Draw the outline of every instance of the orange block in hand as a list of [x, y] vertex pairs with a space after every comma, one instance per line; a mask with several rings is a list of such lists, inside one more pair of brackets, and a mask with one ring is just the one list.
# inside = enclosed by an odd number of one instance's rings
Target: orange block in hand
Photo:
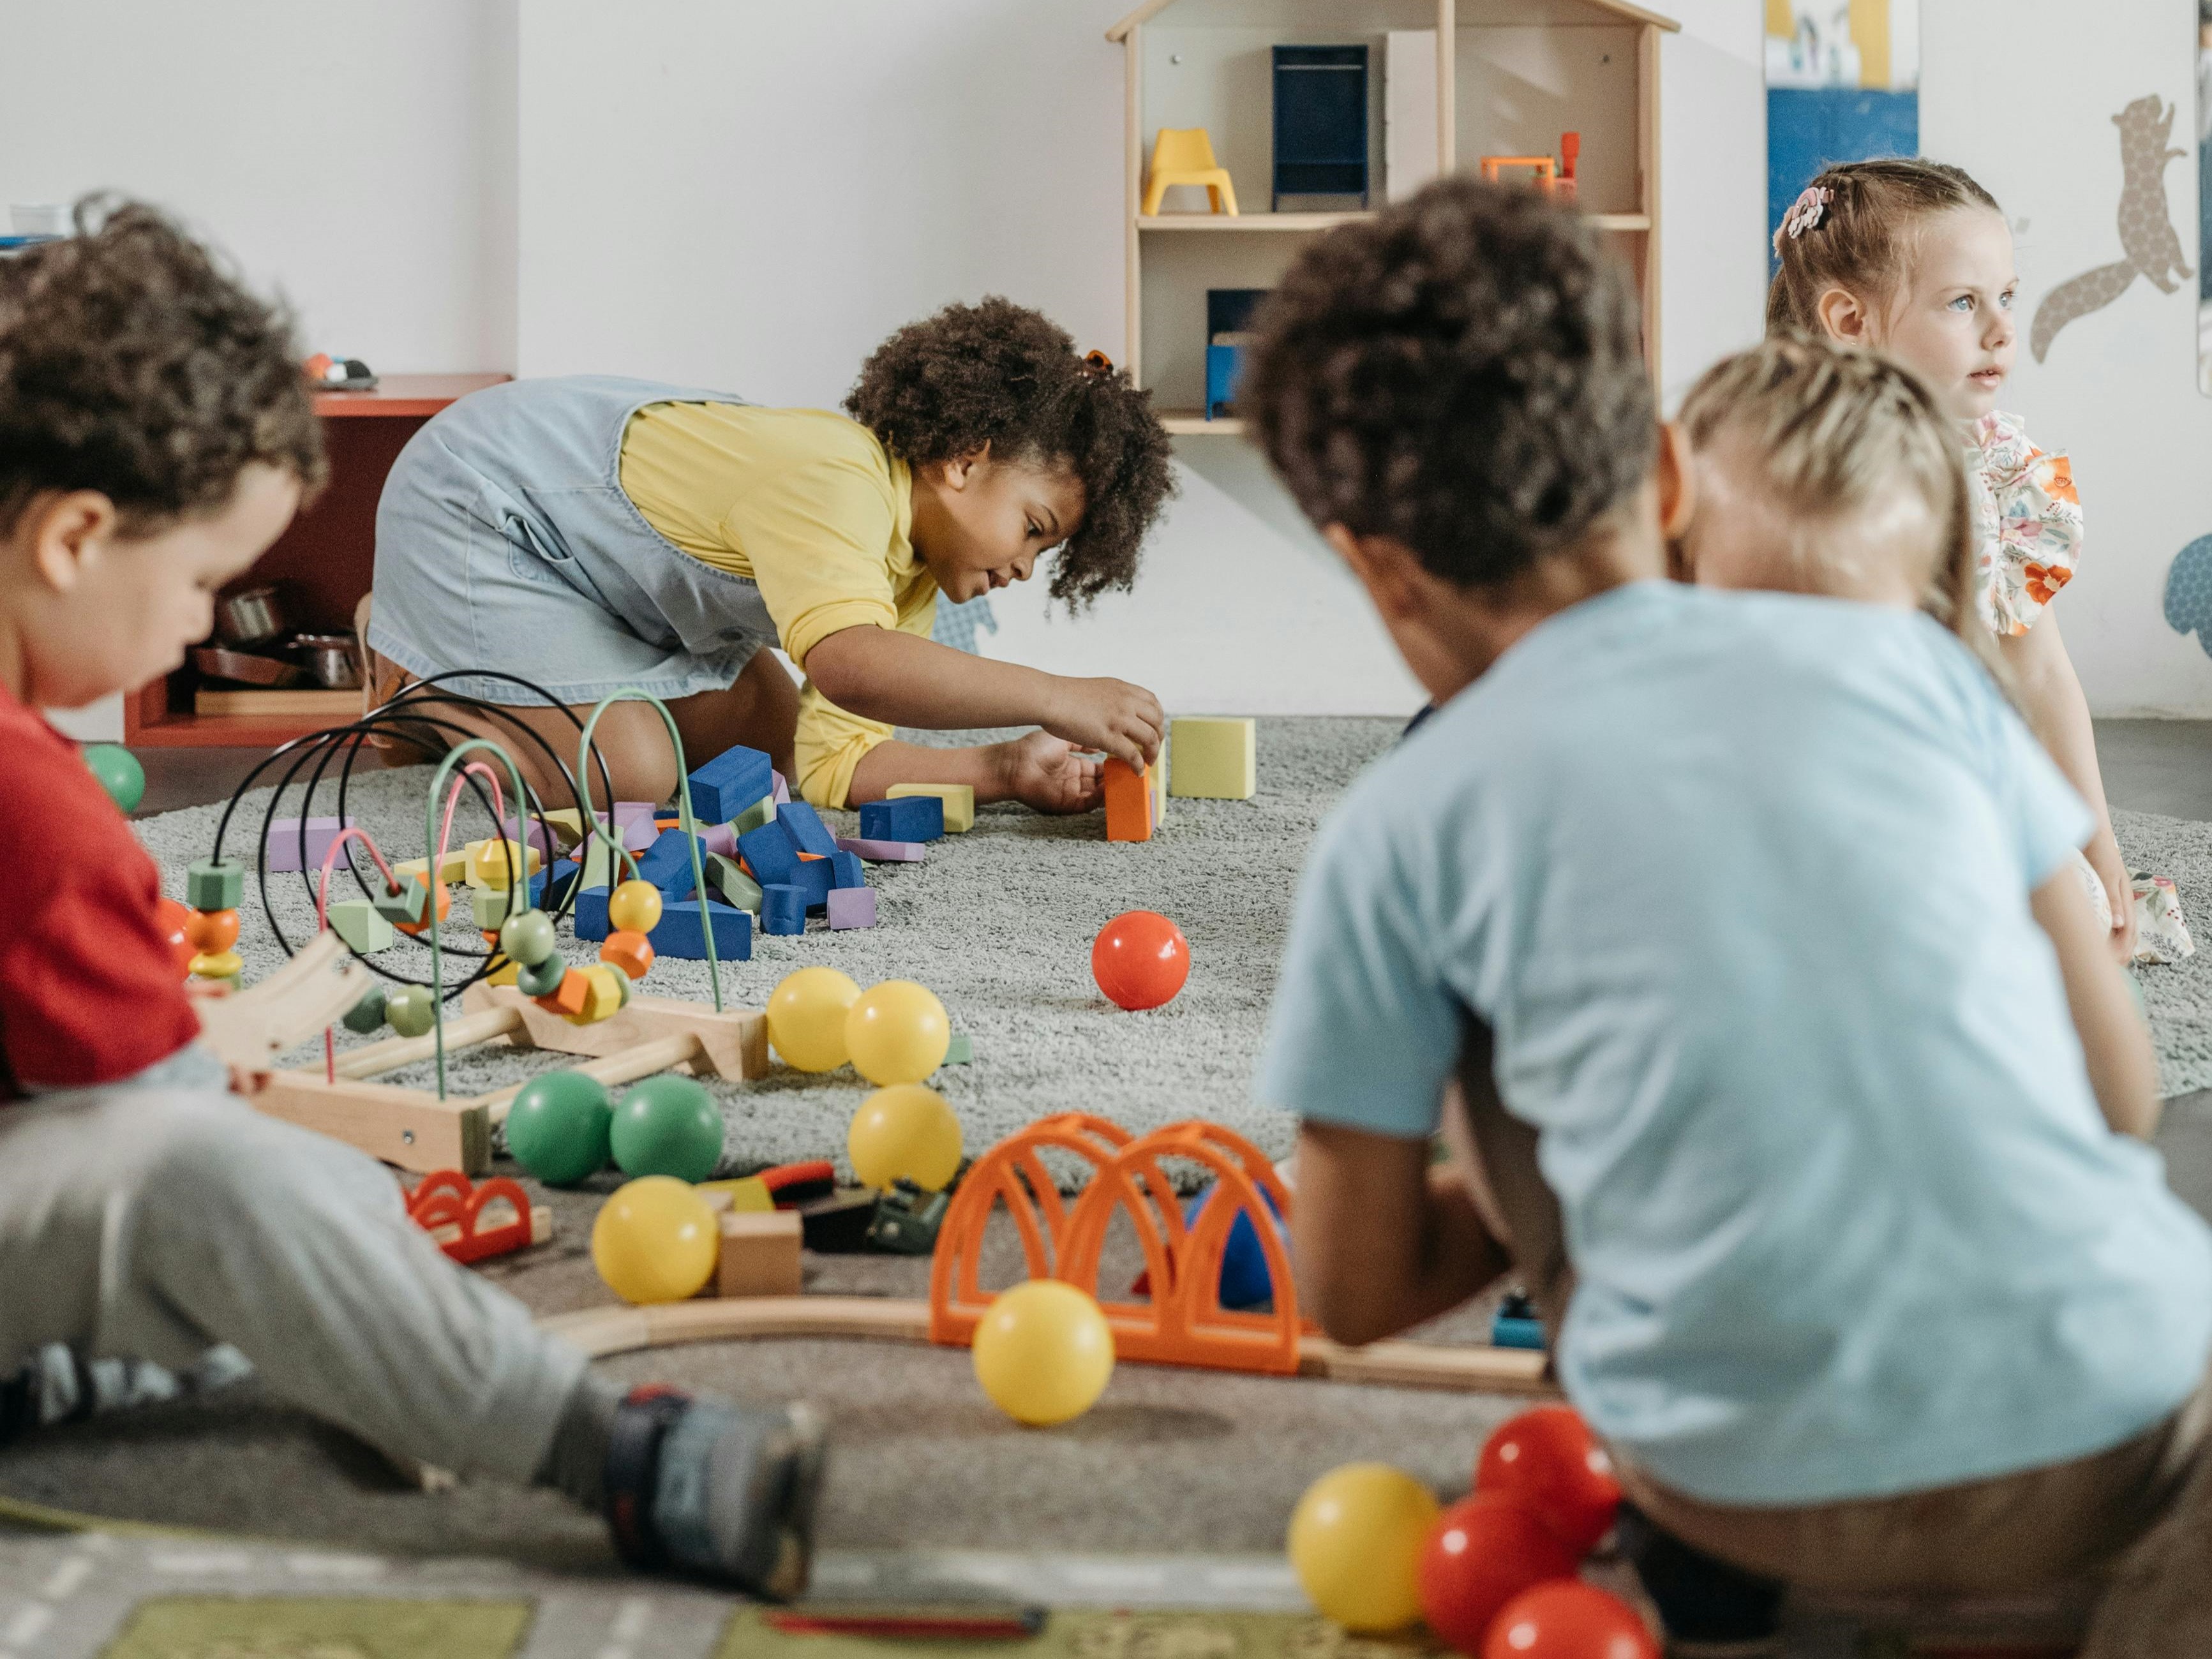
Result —
[[1140, 773], [1117, 758], [1106, 758], [1103, 770], [1108, 841], [1112, 842], [1141, 842], [1150, 840], [1154, 827], [1153, 812], [1154, 792], [1150, 765]]

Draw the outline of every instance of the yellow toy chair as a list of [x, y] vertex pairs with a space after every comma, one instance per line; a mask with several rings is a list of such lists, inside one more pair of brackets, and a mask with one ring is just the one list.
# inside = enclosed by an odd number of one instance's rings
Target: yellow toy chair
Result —
[[1162, 128], [1157, 136], [1142, 210], [1146, 217], [1158, 215], [1167, 188], [1175, 185], [1203, 185], [1207, 191], [1212, 210], [1235, 216], [1239, 214], [1230, 173], [1217, 163], [1206, 128], [1180, 130]]

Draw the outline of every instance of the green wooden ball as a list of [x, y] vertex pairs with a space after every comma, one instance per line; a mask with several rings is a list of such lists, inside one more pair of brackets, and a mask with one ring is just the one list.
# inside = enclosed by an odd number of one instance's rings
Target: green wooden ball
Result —
[[428, 1034], [438, 1022], [437, 1004], [428, 987], [408, 985], [395, 987], [386, 994], [385, 1016], [392, 1029], [402, 1036], [413, 1037]]
[[524, 994], [535, 998], [550, 994], [558, 988], [568, 969], [568, 963], [556, 952], [538, 963], [520, 968], [516, 983]]
[[362, 1034], [374, 1033], [384, 1024], [386, 1013], [387, 995], [384, 987], [379, 983], [372, 985], [361, 999], [343, 1018], [343, 1023], [349, 1030]]
[[514, 1098], [505, 1124], [509, 1152], [534, 1176], [550, 1186], [571, 1185], [597, 1173], [609, 1161], [613, 1109], [606, 1088], [595, 1079], [573, 1070], [558, 1070], [532, 1078]]
[[128, 749], [114, 744], [91, 744], [82, 749], [82, 758], [98, 782], [120, 811], [125, 813], [135, 811], [143, 799], [146, 782], [143, 767]]
[[644, 1079], [628, 1091], [616, 1109], [611, 1132], [611, 1153], [623, 1171], [633, 1176], [665, 1174], [692, 1183], [708, 1178], [720, 1160], [724, 1134], [723, 1119], [710, 1093], [694, 1079], [665, 1073]]
[[524, 969], [538, 966], [557, 952], [557, 939], [553, 921], [543, 910], [531, 909], [510, 917], [501, 927], [500, 947], [509, 958]]

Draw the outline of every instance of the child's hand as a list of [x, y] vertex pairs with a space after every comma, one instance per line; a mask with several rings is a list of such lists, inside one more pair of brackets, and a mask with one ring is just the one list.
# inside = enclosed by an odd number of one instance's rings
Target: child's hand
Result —
[[1057, 679], [1054, 686], [1057, 705], [1042, 722], [1047, 732], [1080, 748], [1102, 750], [1140, 770], [1158, 754], [1166, 720], [1158, 699], [1146, 689], [1111, 678], [1087, 679]]
[[1004, 798], [1016, 799], [1042, 813], [1078, 814], [1097, 808], [1103, 798], [1102, 763], [1078, 750], [1073, 744], [1042, 730], [996, 746], [994, 757], [999, 769]]

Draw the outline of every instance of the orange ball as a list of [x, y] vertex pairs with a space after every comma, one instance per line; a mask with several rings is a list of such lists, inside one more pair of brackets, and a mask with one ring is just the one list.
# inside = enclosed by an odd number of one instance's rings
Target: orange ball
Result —
[[185, 935], [200, 954], [215, 955], [229, 951], [239, 938], [240, 922], [238, 914], [234, 908], [210, 912], [189, 911], [185, 925]]
[[629, 930], [617, 930], [611, 933], [603, 944], [599, 955], [600, 961], [618, 969], [631, 981], [641, 980], [648, 971], [655, 957], [654, 951], [645, 933]]
[[155, 922], [157, 930], [172, 951], [180, 978], [189, 973], [191, 960], [202, 952], [189, 940], [188, 931], [191, 918], [197, 914], [175, 899], [165, 896], [157, 898]]
[[1125, 1010], [1138, 1011], [1159, 1006], [1171, 1000], [1182, 989], [1190, 969], [1189, 946], [1178, 927], [1168, 918], [1152, 911], [1132, 910], [1110, 920], [1096, 937], [1091, 958], [1095, 980], [1104, 995]]

